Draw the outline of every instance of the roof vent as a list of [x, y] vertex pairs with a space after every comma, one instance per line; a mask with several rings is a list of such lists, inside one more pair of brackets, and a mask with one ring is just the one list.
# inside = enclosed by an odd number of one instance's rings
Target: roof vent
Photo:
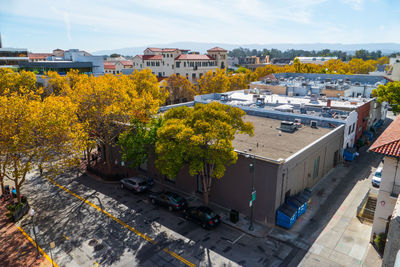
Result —
[[311, 128], [317, 128], [317, 121], [313, 121], [313, 119], [310, 123]]

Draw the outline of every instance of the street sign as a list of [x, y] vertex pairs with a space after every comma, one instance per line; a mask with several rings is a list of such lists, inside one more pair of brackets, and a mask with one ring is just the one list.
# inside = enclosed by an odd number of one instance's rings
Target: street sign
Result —
[[253, 201], [250, 201], [249, 203], [249, 207], [253, 207], [252, 206]]
[[252, 201], [255, 201], [256, 199], [256, 191], [253, 191], [252, 194]]

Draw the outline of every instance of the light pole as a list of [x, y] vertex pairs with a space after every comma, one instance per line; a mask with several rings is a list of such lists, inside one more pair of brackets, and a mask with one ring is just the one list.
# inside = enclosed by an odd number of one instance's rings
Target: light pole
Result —
[[[250, 173], [252, 173], [251, 197], [250, 206], [250, 224], [248, 229], [251, 231], [255, 230], [254, 229], [253, 224], [253, 202], [255, 201], [256, 197], [256, 192], [254, 187], [255, 173], [255, 155], [246, 152], [245, 150], [246, 155], [244, 156], [247, 158], [252, 159], [252, 161], [249, 165], [249, 169]], [[249, 148], [249, 152], [253, 151], [251, 150], [253, 149]]]
[[32, 220], [32, 227], [34, 235], [35, 242], [37, 251], [37, 258], [41, 257], [40, 256], [39, 249], [37, 241], [35, 226], [34, 222], [34, 218], [35, 212], [33, 208], [32, 207], [29, 211], [29, 215], [31, 216]]

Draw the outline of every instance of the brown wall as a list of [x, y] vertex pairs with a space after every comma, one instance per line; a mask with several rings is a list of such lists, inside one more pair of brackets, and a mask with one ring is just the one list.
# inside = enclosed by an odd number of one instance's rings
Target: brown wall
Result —
[[327, 97], [333, 97], [337, 98], [339, 93], [341, 95], [339, 96], [344, 96], [344, 91], [342, 90], [325, 89], [324, 89], [322, 89], [321, 92], [322, 94], [326, 94]]
[[[251, 192], [251, 186], [252, 178], [249, 167], [251, 160], [239, 155], [237, 163], [232, 165], [228, 166], [225, 175], [220, 179], [214, 179], [213, 182], [210, 197], [210, 201], [227, 208], [231, 209], [235, 209], [248, 216], [250, 212], [249, 204]], [[255, 189], [257, 193], [257, 197], [254, 203], [254, 216], [255, 220], [265, 223], [274, 223], [275, 217], [275, 204], [276, 182], [277, 172], [279, 165], [262, 160], [255, 159]], [[184, 168], [174, 180], [174, 182], [169, 181], [159, 174], [151, 160], [149, 160], [148, 167], [148, 172], [160, 182], [165, 185], [174, 187], [182, 191], [192, 194], [197, 194], [202, 199], [202, 194], [197, 191], [197, 178], [189, 175], [188, 168]]]

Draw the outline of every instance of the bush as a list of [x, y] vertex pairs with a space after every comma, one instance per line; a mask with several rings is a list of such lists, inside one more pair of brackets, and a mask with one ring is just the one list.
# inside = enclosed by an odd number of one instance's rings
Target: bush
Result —
[[374, 240], [374, 243], [380, 253], [383, 254], [385, 246], [386, 240], [386, 235], [385, 233], [381, 233], [377, 235]]

